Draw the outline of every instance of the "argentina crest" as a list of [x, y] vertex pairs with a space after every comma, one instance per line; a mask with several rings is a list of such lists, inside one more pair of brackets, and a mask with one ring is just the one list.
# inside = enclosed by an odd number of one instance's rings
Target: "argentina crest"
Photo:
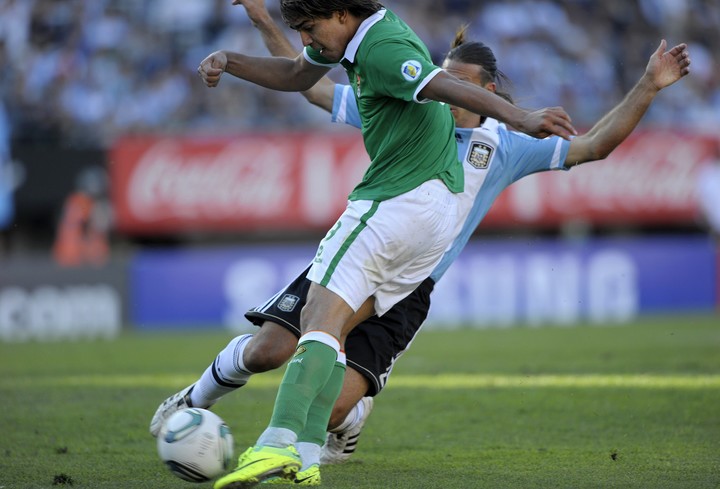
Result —
[[300, 300], [298, 296], [293, 295], [289, 294], [285, 294], [278, 303], [277, 307], [282, 311], [286, 312], [290, 312], [294, 310]]
[[484, 143], [478, 142], [473, 142], [467, 158], [469, 164], [478, 169], [487, 169], [492, 155], [493, 149], [492, 147]]

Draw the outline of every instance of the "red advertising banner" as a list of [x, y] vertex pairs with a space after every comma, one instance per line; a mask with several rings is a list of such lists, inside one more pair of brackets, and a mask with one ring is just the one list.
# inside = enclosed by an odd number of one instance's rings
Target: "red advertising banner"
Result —
[[[346, 197], [365, 171], [368, 161], [360, 135], [351, 133], [323, 134], [307, 133], [273, 134], [259, 133], [220, 138], [147, 137], [122, 139], [116, 143], [110, 154], [112, 192], [118, 230], [129, 234], [150, 235], [203, 231], [296, 230], [328, 228], [345, 208]], [[693, 222], [698, 211], [694, 195], [696, 170], [711, 150], [711, 139], [667, 130], [638, 132], [622, 144], [607, 160], [583, 165], [568, 172], [549, 172], [530, 176], [514, 184], [502, 194], [483, 223], [484, 227], [556, 227], [566, 222], [580, 220], [593, 224], [679, 224]]]
[[133, 234], [164, 234], [191, 231], [281, 230], [326, 228], [336, 220], [345, 208], [347, 196], [356, 183], [360, 180], [369, 162], [361, 137], [345, 134], [245, 134], [230, 138], [137, 138], [120, 140], [114, 147], [110, 157], [113, 202], [118, 230]]
[[677, 225], [693, 223], [699, 212], [695, 196], [696, 176], [699, 167], [712, 153], [712, 139], [707, 136], [685, 134], [669, 130], [637, 131], [616, 149], [606, 160], [587, 163], [562, 174], [547, 172], [533, 175], [513, 184], [499, 197], [482, 225], [490, 227], [510, 227], [529, 226], [554, 227], [570, 221], [582, 221], [596, 225]]

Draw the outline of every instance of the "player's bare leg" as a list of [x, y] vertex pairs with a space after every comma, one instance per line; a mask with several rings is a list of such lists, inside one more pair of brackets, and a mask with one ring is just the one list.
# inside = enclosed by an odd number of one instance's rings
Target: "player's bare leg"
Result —
[[229, 343], [217, 356], [197, 381], [165, 400], [157, 409], [150, 424], [150, 433], [156, 437], [164, 421], [175, 412], [186, 407], [195, 407], [208, 408], [225, 395], [245, 385], [251, 375], [279, 368], [288, 360], [296, 348], [297, 337], [287, 329], [275, 323], [266, 321], [260, 329], [253, 335], [248, 334], [235, 337]]

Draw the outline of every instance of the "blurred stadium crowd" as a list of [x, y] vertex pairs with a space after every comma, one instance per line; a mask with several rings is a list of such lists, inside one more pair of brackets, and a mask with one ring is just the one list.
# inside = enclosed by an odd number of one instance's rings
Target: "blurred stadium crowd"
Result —
[[[326, 125], [327, 117], [295, 94], [279, 94], [228, 77], [217, 89], [207, 90], [196, 76], [197, 65], [208, 53], [221, 48], [259, 55], [266, 54], [259, 35], [249, 22], [243, 8], [231, 6], [231, 0], [0, 0], [0, 57], [2, 61], [0, 119], [15, 141], [51, 141], [78, 146], [106, 146], [119, 134], [136, 133], [230, 132], [252, 129], [271, 130]], [[645, 122], [705, 129], [720, 126], [720, 3], [716, 0], [505, 0], [479, 2], [468, 0], [387, 0], [384, 4], [404, 18], [429, 46], [436, 61], [440, 62], [458, 26], [470, 22], [470, 34], [495, 50], [501, 68], [514, 84], [509, 89], [523, 107], [563, 105], [573, 117], [576, 127], [587, 127], [625, 93], [641, 73], [647, 59], [662, 37], [671, 45], [682, 42], [690, 43], [693, 75], [657, 100]], [[277, 1], [268, 0], [269, 9], [277, 14]], [[341, 82], [345, 75], [337, 70], [332, 76]], [[298, 34], [287, 33], [299, 47]]]
[[[359, 136], [306, 102], [299, 94], [274, 92], [226, 75], [218, 88], [207, 89], [196, 74], [197, 66], [209, 53], [222, 48], [265, 57], [267, 51], [243, 9], [228, 0], [0, 0], [0, 283], [0, 341], [113, 335], [125, 325], [147, 329], [245, 324], [243, 313], [283, 286], [346, 205], [346, 196], [367, 164]], [[644, 71], [647, 60], [664, 37], [670, 46], [683, 42], [690, 44], [691, 74], [658, 96], [641, 124], [648, 130], [616, 151], [614, 161], [558, 177], [529, 179], [503, 193], [479, 233], [480, 240], [456, 267], [474, 273], [447, 274], [433, 321], [439, 324], [498, 324], [626, 320], [638, 314], [717, 309], [718, 252], [704, 234], [720, 216], [720, 0], [379, 0], [403, 18], [428, 45], [435, 61], [440, 64], [459, 26], [469, 24], [469, 37], [490, 45], [511, 85], [500, 87], [526, 109], [562, 105], [582, 132], [618, 102]], [[279, 23], [278, 0], [264, 0]], [[286, 29], [287, 36], [300, 50], [300, 35]], [[180, 136], [125, 140], [123, 135]], [[340, 68], [329, 75], [339, 82], [348, 81]], [[182, 136], [222, 135], [210, 142]]]

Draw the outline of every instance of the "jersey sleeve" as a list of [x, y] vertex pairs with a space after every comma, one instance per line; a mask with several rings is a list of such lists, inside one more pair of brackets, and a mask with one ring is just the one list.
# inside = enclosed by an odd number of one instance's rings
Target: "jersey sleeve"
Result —
[[377, 94], [414, 102], [424, 103], [430, 101], [420, 99], [418, 94], [432, 78], [442, 70], [428, 59], [423, 52], [411, 43], [403, 41], [386, 40], [374, 45], [371, 49], [371, 55], [376, 61], [367, 67], [367, 77], [373, 76], [373, 85]]
[[569, 148], [570, 142], [558, 136], [554, 136], [542, 139], [537, 139], [524, 134], [512, 131], [506, 131], [501, 134], [501, 145], [509, 158], [508, 162], [511, 174], [511, 181], [513, 182], [533, 173], [551, 170], [569, 170], [564, 165]]
[[352, 88], [350, 85], [336, 84], [334, 88], [333, 103], [331, 118], [332, 122], [339, 123], [343, 123], [357, 128], [361, 128], [361, 120], [356, 100], [352, 92]]
[[321, 55], [319, 51], [313, 49], [309, 46], [306, 46], [303, 50], [303, 56], [305, 60], [314, 65], [330, 68], [336, 67], [340, 63], [330, 61], [325, 58]]

